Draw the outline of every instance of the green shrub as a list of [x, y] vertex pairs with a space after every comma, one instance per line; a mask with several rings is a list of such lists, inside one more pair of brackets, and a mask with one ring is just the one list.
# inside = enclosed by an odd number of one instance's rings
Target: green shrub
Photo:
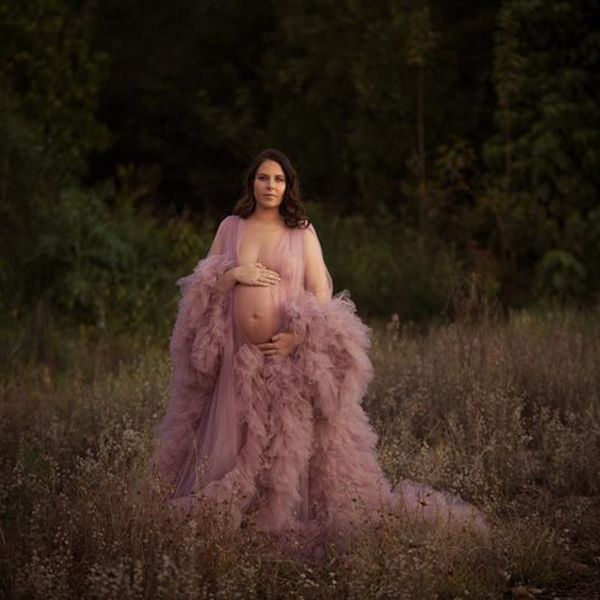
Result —
[[384, 316], [396, 313], [404, 320], [420, 320], [439, 315], [447, 305], [449, 296], [461, 277], [461, 265], [451, 250], [443, 246], [434, 238], [421, 236], [412, 230], [401, 226], [384, 215], [376, 216], [370, 221], [363, 215], [346, 216], [326, 215], [317, 208], [311, 207], [310, 213], [314, 220], [323, 246], [324, 255], [334, 281], [335, 292], [348, 288], [362, 314]]
[[[28, 358], [46, 359], [54, 353], [55, 346], [60, 344], [60, 330], [77, 327], [84, 334], [106, 334], [142, 332], [165, 333], [171, 323], [177, 299], [176, 279], [190, 271], [197, 259], [205, 253], [212, 235], [201, 223], [197, 225], [176, 219], [163, 221], [134, 209], [132, 198], [120, 194], [115, 197], [113, 190], [86, 190], [77, 186], [63, 190], [58, 198], [40, 200], [28, 243], [19, 254], [5, 255], [1, 275], [2, 297], [7, 309], [2, 327], [11, 341], [4, 350], [5, 358], [18, 354]], [[115, 206], [109, 207], [110, 198]]]

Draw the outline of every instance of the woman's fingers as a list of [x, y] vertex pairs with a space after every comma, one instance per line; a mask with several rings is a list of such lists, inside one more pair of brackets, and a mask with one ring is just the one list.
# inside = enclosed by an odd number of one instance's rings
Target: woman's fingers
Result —
[[256, 345], [262, 352], [266, 356], [270, 356], [279, 354], [279, 350], [276, 343], [270, 342], [264, 342], [266, 343], [256, 344]]
[[279, 352], [278, 350], [265, 350], [262, 352], [264, 356], [274, 356], [280, 353]]
[[260, 263], [256, 262], [256, 263], [245, 264], [241, 266], [238, 282], [244, 285], [266, 287], [277, 284], [281, 280], [281, 276], [276, 272], [265, 267]]
[[258, 279], [258, 283], [262, 285], [274, 285], [280, 281], [280, 276], [276, 273], [272, 271], [266, 270], [260, 274]]
[[267, 275], [272, 276], [278, 278], [280, 278], [280, 274], [277, 272], [266, 267], [260, 263], [256, 263], [257, 266], [260, 270], [263, 275]]
[[261, 277], [258, 281], [258, 285], [260, 285], [264, 287], [269, 287], [276, 284], [278, 280], [270, 279], [265, 277]]
[[253, 264], [255, 271], [251, 275], [251, 279], [247, 283], [247, 285], [253, 285], [265, 287], [277, 284], [281, 280], [281, 276], [277, 272], [267, 268], [259, 262]]
[[266, 276], [265, 279], [267, 283], [267, 284], [274, 285], [278, 283], [279, 281], [279, 279], [275, 277], [270, 276]]
[[262, 350], [274, 349], [276, 348], [276, 344], [272, 342], [267, 342], [258, 344], [257, 343], [257, 347]]

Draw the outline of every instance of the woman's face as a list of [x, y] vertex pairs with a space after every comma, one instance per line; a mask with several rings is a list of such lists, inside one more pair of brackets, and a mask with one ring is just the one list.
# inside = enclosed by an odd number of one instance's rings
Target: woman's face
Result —
[[282, 203], [286, 186], [285, 175], [279, 163], [272, 160], [265, 160], [257, 169], [254, 180], [254, 195], [257, 203], [257, 207], [264, 209], [270, 209], [277, 208]]

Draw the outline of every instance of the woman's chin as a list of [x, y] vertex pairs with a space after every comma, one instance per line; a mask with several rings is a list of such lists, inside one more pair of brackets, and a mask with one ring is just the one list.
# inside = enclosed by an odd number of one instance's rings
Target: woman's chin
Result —
[[274, 209], [279, 208], [279, 207], [281, 203], [278, 201], [274, 199], [270, 200], [266, 200], [261, 203], [261, 208], [266, 209]]

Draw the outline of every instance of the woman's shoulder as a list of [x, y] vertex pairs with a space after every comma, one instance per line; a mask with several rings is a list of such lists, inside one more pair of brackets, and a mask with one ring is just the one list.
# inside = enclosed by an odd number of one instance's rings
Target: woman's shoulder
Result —
[[228, 215], [221, 220], [218, 226], [218, 231], [224, 232], [228, 230], [232, 226], [236, 224], [240, 217], [236, 215]]
[[299, 228], [302, 233], [304, 237], [308, 237], [317, 236], [316, 230], [313, 224], [310, 220], [306, 219], [299, 227]]
[[231, 214], [222, 219], [221, 224], [227, 224], [236, 222], [242, 218], [237, 215]]
[[304, 248], [304, 252], [305, 256], [309, 256], [319, 254], [321, 250], [320, 240], [316, 230], [313, 224], [309, 221], [308, 225], [299, 229], [300, 234]]

